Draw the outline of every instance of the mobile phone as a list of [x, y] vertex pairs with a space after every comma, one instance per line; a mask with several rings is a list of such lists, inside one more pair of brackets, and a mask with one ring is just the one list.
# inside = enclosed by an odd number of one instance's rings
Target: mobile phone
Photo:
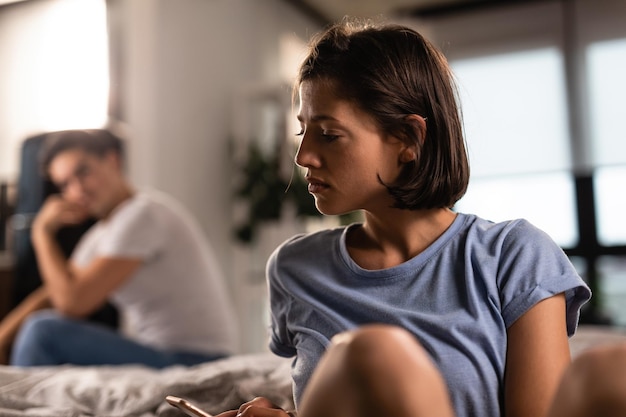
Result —
[[213, 417], [212, 415], [196, 406], [188, 401], [182, 398], [170, 395], [166, 397], [166, 400], [169, 404], [178, 408], [185, 412], [188, 415], [192, 417]]

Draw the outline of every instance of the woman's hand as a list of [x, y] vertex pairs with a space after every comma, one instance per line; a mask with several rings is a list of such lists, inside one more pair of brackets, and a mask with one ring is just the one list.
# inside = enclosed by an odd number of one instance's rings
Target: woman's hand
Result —
[[221, 413], [215, 417], [291, 417], [295, 416], [295, 412], [287, 412], [274, 404], [266, 398], [261, 397], [257, 397], [252, 400], [241, 405], [238, 410], [232, 410]]

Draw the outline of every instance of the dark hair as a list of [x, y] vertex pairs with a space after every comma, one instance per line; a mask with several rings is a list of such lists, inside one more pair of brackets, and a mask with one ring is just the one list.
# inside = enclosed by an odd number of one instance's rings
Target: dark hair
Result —
[[124, 152], [122, 140], [108, 130], [102, 129], [88, 129], [84, 130], [67, 130], [50, 133], [45, 139], [39, 155], [39, 164], [42, 173], [47, 176], [48, 170], [51, 163], [60, 153], [70, 150], [79, 149], [87, 153], [101, 157], [110, 152], [116, 152], [123, 160]]
[[[384, 132], [416, 145], [417, 159], [406, 165], [394, 184], [384, 184], [395, 200], [394, 207], [406, 209], [421, 209], [451, 207], [465, 194], [469, 180], [469, 167], [455, 82], [445, 57], [428, 41], [415, 31], [403, 26], [390, 24], [378, 26], [345, 20], [330, 27], [312, 40], [310, 51], [299, 70], [296, 87], [306, 80], [327, 81], [336, 89], [337, 97], [351, 101], [374, 118]], [[408, 115], [419, 115], [426, 119], [427, 130], [424, 138], [420, 138]]]

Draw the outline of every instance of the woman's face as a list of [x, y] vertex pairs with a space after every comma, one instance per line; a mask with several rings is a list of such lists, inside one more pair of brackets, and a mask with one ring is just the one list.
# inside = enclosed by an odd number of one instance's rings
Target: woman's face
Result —
[[406, 146], [398, 139], [384, 135], [371, 116], [349, 101], [337, 98], [331, 82], [306, 80], [300, 86], [300, 105], [298, 117], [302, 128], [300, 134], [302, 138], [295, 160], [299, 166], [306, 168], [306, 178], [309, 184], [308, 189], [315, 199], [317, 208], [321, 213], [330, 215], [341, 214], [361, 209], [372, 211], [379, 209], [387, 209], [394, 203], [386, 188], [379, 181], [378, 176], [384, 183], [393, 183], [399, 174], [401, 166], [400, 155]]

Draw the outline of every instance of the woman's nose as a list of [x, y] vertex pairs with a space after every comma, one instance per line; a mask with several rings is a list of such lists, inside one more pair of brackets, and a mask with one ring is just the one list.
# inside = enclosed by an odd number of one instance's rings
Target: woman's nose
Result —
[[299, 146], [294, 160], [297, 165], [306, 168], [319, 166], [320, 162], [320, 159], [311, 143], [311, 139], [305, 134]]

